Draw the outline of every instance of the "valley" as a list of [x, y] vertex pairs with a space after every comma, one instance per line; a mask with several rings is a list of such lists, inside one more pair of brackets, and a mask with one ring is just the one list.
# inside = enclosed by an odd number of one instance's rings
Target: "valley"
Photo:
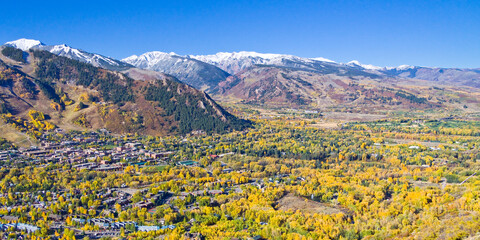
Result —
[[47, 45], [35, 40], [22, 39], [6, 43], [0, 49], [0, 238], [5, 239], [382, 239], [461, 239], [478, 237], [480, 226], [479, 164], [480, 156], [480, 93], [476, 69], [443, 69], [407, 66], [392, 68], [365, 65], [358, 62], [339, 63], [323, 58], [303, 58], [290, 55], [244, 52], [181, 56], [173, 53], [151, 52], [119, 60], [63, 45]]
[[207, 239], [230, 238], [245, 239], [259, 237], [267, 239], [326, 238], [332, 239], [385, 238], [405, 237], [422, 239], [437, 236], [444, 238], [455, 238], [475, 235], [478, 229], [477, 171], [479, 154], [478, 149], [480, 130], [477, 122], [452, 119], [436, 120], [403, 119], [396, 121], [385, 120], [347, 123], [330, 129], [317, 127], [314, 119], [309, 121], [292, 119], [264, 120], [254, 120], [255, 127], [246, 131], [212, 135], [208, 134], [158, 137], [131, 134], [117, 135], [104, 131], [64, 131], [46, 132], [37, 139], [39, 146], [26, 148], [2, 145], [1, 158], [1, 196], [2, 232], [10, 232], [10, 236], [56, 236], [94, 239], [105, 238], [203, 238]]

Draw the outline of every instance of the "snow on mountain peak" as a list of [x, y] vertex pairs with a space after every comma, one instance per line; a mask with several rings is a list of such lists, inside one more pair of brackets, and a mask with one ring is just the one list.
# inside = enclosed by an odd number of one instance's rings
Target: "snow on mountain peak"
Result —
[[414, 66], [408, 65], [401, 65], [396, 68], [399, 70], [406, 70], [414, 68]]
[[72, 52], [79, 52], [79, 50], [75, 49], [72, 48], [64, 44], [60, 45], [55, 45], [51, 48], [50, 52], [55, 53], [60, 52], [62, 51], [67, 53]]
[[397, 67], [386, 67], [387, 70], [406, 71], [404, 70], [414, 69], [415, 67], [416, 66], [406, 65], [401, 65]]
[[187, 57], [195, 59], [202, 61], [213, 63], [223, 63], [228, 61], [249, 60], [255, 59], [257, 63], [258, 62], [264, 62], [284, 58], [299, 58], [292, 55], [278, 54], [266, 53], [261, 53], [250, 51], [242, 51], [238, 52], [221, 52], [211, 55], [188, 55]]
[[48, 51], [56, 55], [62, 56], [77, 60], [83, 62], [91, 64], [98, 67], [122, 67], [124, 64], [114, 59], [97, 54], [86, 52], [82, 50], [71, 47], [65, 44], [57, 45], [46, 45], [37, 40], [27, 39], [24, 38], [5, 43], [5, 46], [9, 46], [21, 49], [21, 50], [26, 51], [32, 48], [40, 50]]
[[168, 53], [164, 52], [156, 51], [150, 51], [152, 52], [147, 52], [139, 56], [135, 55], [122, 59], [121, 61], [141, 68], [147, 69], [151, 68], [156, 65], [160, 62], [169, 60], [173, 57], [182, 57], [177, 54], [173, 52]]
[[132, 55], [123, 59], [121, 59], [121, 61], [126, 62], [132, 61], [138, 58], [139, 56], [136, 55]]
[[186, 57], [194, 59], [208, 63], [214, 65], [231, 74], [234, 74], [245, 69], [254, 65], [277, 65], [284, 66], [286, 61], [292, 62], [305, 63], [313, 63], [315, 60], [307, 58], [301, 58], [296, 56], [284, 54], [261, 53], [250, 51], [241, 51], [239, 52], [221, 52], [211, 55], [187, 55]]
[[89, 63], [91, 63], [95, 65], [95, 59], [104, 59], [96, 54], [90, 54], [78, 49], [72, 48], [64, 44], [61, 45], [56, 45], [52, 46], [49, 50], [51, 53], [62, 56], [68, 57], [79, 60]]
[[311, 58], [312, 60], [325, 62], [336, 63], [335, 61], [325, 58], [321, 57], [316, 57], [318, 58]]
[[44, 45], [44, 44], [37, 40], [21, 38], [22, 39], [20, 39], [13, 41], [7, 42], [3, 45], [14, 47], [20, 49], [24, 51], [28, 51], [32, 47]]
[[173, 52], [171, 52], [169, 53], [157, 51], [150, 51], [152, 52], [147, 52], [139, 56], [135, 55], [133, 55], [129, 57], [122, 59], [122, 61], [133, 60], [139, 58], [155, 58], [169, 56], [180, 56]]
[[353, 66], [357, 66], [368, 70], [382, 70], [385, 68], [381, 67], [380, 67], [368, 64], [363, 64], [356, 60], [354, 60], [349, 62], [345, 65]]

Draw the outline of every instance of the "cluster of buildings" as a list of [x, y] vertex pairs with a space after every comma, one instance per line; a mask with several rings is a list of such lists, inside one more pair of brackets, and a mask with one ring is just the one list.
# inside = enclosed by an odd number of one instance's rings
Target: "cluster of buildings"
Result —
[[40, 230], [40, 228], [36, 226], [22, 223], [15, 223], [1, 224], [0, 222], [0, 231], [6, 231], [12, 229], [16, 231], [20, 231], [28, 233], [32, 233], [36, 232]]
[[[156, 206], [169, 203], [174, 211], [178, 211], [177, 207], [172, 204], [172, 200], [185, 198], [190, 195], [194, 196], [226, 194], [225, 190], [203, 190], [183, 192], [174, 197], [172, 192], [159, 191], [156, 195], [141, 193], [142, 197], [141, 201], [134, 200], [133, 195], [139, 189], [130, 189], [123, 185], [118, 188], [108, 188], [93, 192], [89, 197], [93, 196], [93, 205], [89, 203], [87, 208], [84, 202], [82, 206], [87, 209], [88, 214], [70, 213], [64, 210], [53, 213], [49, 207], [62, 201], [69, 201], [81, 199], [86, 193], [76, 189], [68, 191], [59, 189], [55, 191], [19, 192], [13, 193], [18, 201], [11, 203], [0, 204], [0, 208], [9, 211], [14, 208], [32, 207], [47, 212], [50, 230], [57, 230], [69, 228], [78, 230], [87, 224], [98, 227], [99, 231], [81, 231], [93, 239], [105, 237], [118, 237], [122, 228], [131, 231], [139, 231], [146, 232], [170, 229], [175, 229], [176, 225], [166, 225], [164, 219], [158, 222], [159, 226], [145, 226], [133, 221], [117, 222], [112, 217], [120, 206], [122, 211], [133, 208], [146, 208], [154, 211]], [[127, 165], [167, 165], [175, 152], [159, 149], [148, 149], [140, 142], [141, 138], [123, 138], [113, 137], [97, 132], [75, 133], [61, 137], [62, 141], [57, 140], [53, 141], [47, 137], [42, 138], [38, 147], [22, 148], [0, 152], [0, 168], [7, 167], [21, 163], [25, 166], [33, 165], [43, 167], [57, 163], [68, 165], [79, 171], [86, 170], [115, 172], [124, 170]], [[4, 224], [0, 224], [0, 231], [19, 231], [27, 233], [39, 232], [39, 227], [22, 223], [20, 218], [15, 216], [2, 216]], [[176, 162], [177, 165], [190, 167], [200, 166], [199, 162], [188, 160]], [[213, 160], [233, 153], [218, 155], [210, 155]], [[224, 169], [224, 173], [231, 173], [234, 169]], [[0, 197], [8, 198], [8, 194], [0, 194]], [[189, 208], [196, 208], [195, 204], [190, 204]], [[58, 133], [64, 133], [57, 129]]]
[[124, 228], [124, 229], [129, 225], [130, 225], [136, 228], [137, 227], [137, 223], [133, 221], [119, 222], [115, 222], [114, 219], [108, 218], [91, 218], [93, 219], [88, 219], [88, 221], [87, 222], [93, 225], [97, 226], [102, 229], [107, 229], [118, 230], [122, 228]]
[[[92, 231], [85, 234], [94, 239], [104, 237], [114, 237], [119, 235], [122, 228], [131, 231], [141, 231], [145, 232], [154, 231], [165, 229], [175, 229], [176, 225], [148, 226], [138, 225], [137, 222], [132, 221], [118, 222], [111, 218], [104, 218], [98, 217], [92, 218], [87, 215], [71, 215], [65, 212], [55, 214], [52, 213], [48, 215], [48, 219], [53, 221], [55, 227], [50, 226], [51, 229], [72, 228], [66, 225], [65, 220], [69, 217], [74, 224], [72, 225], [79, 227], [89, 224], [98, 227], [99, 231]], [[109, 211], [109, 209], [113, 209], [113, 205], [118, 204], [124, 209], [128, 209], [132, 207], [142, 207], [151, 208], [163, 204], [163, 201], [171, 195], [169, 193], [161, 191], [154, 195], [148, 197], [137, 203], [132, 203], [132, 195], [117, 189], [109, 189], [96, 194], [96, 199], [102, 199], [101, 205], [95, 207], [97, 217], [103, 211]], [[1, 216], [2, 222], [7, 222], [4, 224], [0, 224], [0, 231], [14, 231], [27, 233], [33, 233], [39, 231], [39, 227], [19, 222], [19, 217], [9, 215]], [[81, 196], [81, 192], [67, 193], [62, 193], [48, 192], [51, 199], [48, 203], [36, 201], [33, 203], [23, 203], [19, 202], [14, 205], [18, 207], [29, 205], [42, 209], [46, 209], [47, 205], [54, 204], [59, 200], [57, 196], [67, 196], [76, 198]], [[12, 209], [12, 206], [7, 207], [3, 206], [4, 209]]]
[[[46, 139], [42, 140], [39, 147], [35, 146], [28, 148], [20, 148], [16, 150], [0, 151], [0, 164], [14, 163], [28, 165], [32, 164], [36, 165], [57, 163], [68, 164], [72, 164], [74, 168], [80, 169], [86, 169], [98, 171], [121, 171], [126, 164], [144, 164], [148, 163], [152, 165], [167, 164], [169, 157], [175, 152], [158, 150], [150, 151], [146, 150], [143, 144], [139, 142], [125, 142], [120, 139], [110, 140], [105, 140], [106, 137], [94, 131], [89, 133], [79, 133], [75, 136], [70, 137], [69, 139], [59, 142], [52, 142]], [[105, 146], [114, 146], [106, 149]]]

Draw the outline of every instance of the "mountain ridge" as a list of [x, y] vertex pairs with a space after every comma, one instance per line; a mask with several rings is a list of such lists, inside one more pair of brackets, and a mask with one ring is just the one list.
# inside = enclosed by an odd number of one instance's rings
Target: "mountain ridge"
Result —
[[[219, 62], [219, 59], [224, 58], [223, 62], [228, 55], [238, 59], [242, 57], [247, 58], [269, 60], [282, 58], [291, 59], [302, 59], [306, 61], [311, 60], [323, 62], [335, 63], [345, 65], [354, 65], [359, 66], [365, 69], [374, 70], [404, 70], [412, 68], [446, 69], [463, 69], [480, 70], [480, 68], [443, 67], [435, 67], [411, 65], [400, 65], [395, 67], [387, 66], [378, 66], [370, 64], [365, 64], [355, 60], [345, 63], [336, 62], [327, 58], [319, 57], [309, 58], [288, 54], [266, 53], [261, 53], [253, 51], [223, 52], [219, 52], [214, 54], [200, 55], [180, 55], [173, 52], [168, 53], [157, 51], [149, 51], [139, 56], [149, 53], [162, 53], [174, 56], [199, 60], [207, 63], [210, 62]], [[75, 50], [87, 52], [83, 50], [72, 48], [65, 44], [53, 45], [45, 45], [42, 41], [31, 39], [22, 38], [17, 40], [7, 42], [3, 45], [13, 46], [21, 49], [25, 51], [33, 47], [41, 46], [44, 47], [57, 47], [56, 49], [62, 47], [68, 50], [70, 47], [70, 51]], [[127, 62], [132, 58], [139, 57], [138, 55], [134, 55], [118, 60], [114, 58], [108, 57], [99, 54], [95, 54], [103, 57], [118, 61]], [[268, 66], [272, 64], [264, 64]], [[213, 60], [215, 58], [218, 60]]]
[[[462, 85], [473, 87], [480, 87], [480, 70], [472, 68], [451, 68], [429, 67], [406, 65], [402, 65], [394, 67], [382, 67], [369, 64], [364, 64], [356, 60], [351, 61], [347, 63], [340, 63], [324, 58], [304, 58], [292, 55], [284, 54], [259, 53], [250, 51], [242, 51], [238, 52], [221, 52], [209, 55], [188, 55], [182, 56], [175, 54], [179, 57], [198, 60], [215, 66], [232, 75], [239, 73], [252, 66], [261, 65], [296, 68], [306, 70], [316, 71], [320, 74], [327, 74], [334, 71], [341, 72], [343, 71], [352, 72], [356, 71], [356, 74], [366, 76], [364, 75], [375, 76], [381, 78], [418, 79], [432, 81], [436, 81], [440, 80], [442, 84], [454, 84], [460, 81]], [[214, 88], [209, 87], [208, 91], [212, 92]]]
[[3, 46], [9, 46], [18, 48], [23, 51], [27, 51], [31, 49], [45, 50], [57, 55], [70, 58], [72, 59], [91, 64], [96, 67], [101, 67], [106, 69], [115, 71], [124, 70], [133, 67], [121, 61], [95, 53], [90, 53], [80, 49], [73, 48], [65, 44], [55, 45], [47, 45], [38, 40], [28, 39], [23, 38], [14, 41], [6, 42]]
[[[39, 134], [40, 127], [48, 123], [50, 131], [54, 125], [71, 129], [93, 129], [106, 128], [117, 133], [131, 133], [136, 132], [153, 135], [164, 135], [176, 133], [187, 134], [193, 131], [219, 132], [235, 129], [239, 130], [251, 125], [248, 121], [238, 119], [220, 106], [205, 93], [185, 84], [170, 76], [161, 74], [153, 76], [147, 73], [148, 78], [141, 78], [145, 73], [139, 69], [135, 75], [138, 80], [130, 77], [126, 74], [101, 68], [69, 58], [56, 55], [48, 51], [32, 48], [21, 55], [28, 55], [29, 62], [19, 62], [3, 55], [3, 50], [10, 46], [2, 46], [0, 57], [0, 109], [5, 122], [13, 124], [20, 121], [25, 122], [29, 127], [22, 130], [31, 133]], [[42, 125], [34, 126], [29, 123], [29, 115], [33, 111], [49, 117], [43, 120]], [[22, 71], [26, 69], [34, 69], [27, 74]]]
[[121, 60], [124, 62], [139, 68], [167, 73], [174, 76], [183, 82], [201, 90], [208, 90], [214, 88], [220, 82], [225, 80], [230, 74], [213, 65], [194, 59], [178, 55], [174, 53], [167, 53], [155, 51], [142, 54], [138, 56], [134, 55]]
[[[250, 52], [246, 51], [236, 52], [221, 52], [210, 55], [179, 55], [173, 52], [168, 53], [156, 51], [152, 51], [139, 55], [133, 55], [122, 60], [108, 59], [102, 62], [96, 61], [99, 65], [111, 70], [120, 70], [124, 73], [141, 78], [149, 78], [162, 77], [158, 73], [168, 74], [197, 89], [206, 91], [216, 99], [229, 102], [232, 98], [249, 103], [269, 103], [266, 105], [283, 106], [291, 105], [289, 101], [296, 98], [294, 106], [310, 107], [313, 102], [315, 107], [321, 107], [322, 102], [329, 106], [340, 103], [349, 105], [342, 97], [358, 103], [364, 101], [358, 99], [357, 93], [351, 92], [333, 96], [330, 85], [337, 86], [335, 82], [342, 81], [343, 83], [364, 85], [371, 89], [351, 87], [346, 87], [342, 84], [337, 85], [346, 91], [362, 91], [368, 95], [367, 100], [362, 103], [366, 106], [370, 104], [383, 103], [385, 98], [396, 103], [401, 102], [398, 97], [406, 96], [408, 101], [421, 99], [423, 94], [415, 89], [427, 86], [465, 87], [467, 92], [476, 92], [480, 87], [480, 69], [440, 68], [421, 67], [408, 65], [401, 65], [397, 67], [381, 67], [362, 63], [355, 60], [345, 63], [340, 63], [324, 58], [304, 58], [292, 55]], [[101, 58], [94, 54], [88, 55], [86, 52], [63, 45], [46, 46], [39, 41], [22, 39], [18, 41], [18, 47], [47, 50], [55, 54], [78, 60], [95, 65], [95, 60]], [[437, 102], [430, 102], [431, 106], [443, 105], [442, 101], [457, 101], [452, 99], [442, 98]], [[330, 93], [328, 101], [317, 98], [321, 94]], [[382, 88], [398, 89], [392, 92], [381, 90]], [[118, 69], [118, 62], [126, 65], [123, 69]], [[316, 86], [307, 90], [302, 84]], [[296, 76], [286, 78], [281, 74], [291, 74]], [[397, 90], [405, 91], [409, 94], [401, 92], [397, 94]], [[257, 82], [257, 85], [245, 84]], [[274, 71], [278, 75], [271, 75]], [[240, 89], [241, 85], [247, 89]], [[411, 104], [403, 106], [409, 108]], [[277, 91], [281, 88], [283, 92]]]

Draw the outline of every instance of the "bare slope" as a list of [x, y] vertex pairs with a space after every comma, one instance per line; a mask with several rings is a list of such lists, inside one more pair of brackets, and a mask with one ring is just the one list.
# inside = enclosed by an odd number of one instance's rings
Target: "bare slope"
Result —
[[344, 108], [361, 110], [365, 112], [380, 110], [405, 110], [414, 109], [418, 110], [435, 109], [463, 109], [465, 103], [473, 105], [479, 102], [477, 91], [473, 88], [465, 87], [461, 88], [447, 87], [437, 87], [429, 81], [409, 79], [399, 80], [395, 78], [376, 77], [365, 75], [355, 75], [348, 72], [338, 72], [322, 73], [302, 69], [272, 66], [254, 66], [236, 74], [220, 84], [214, 91], [215, 97], [224, 101], [237, 102], [273, 107], [307, 108], [322, 109], [336, 108], [340, 109]]

